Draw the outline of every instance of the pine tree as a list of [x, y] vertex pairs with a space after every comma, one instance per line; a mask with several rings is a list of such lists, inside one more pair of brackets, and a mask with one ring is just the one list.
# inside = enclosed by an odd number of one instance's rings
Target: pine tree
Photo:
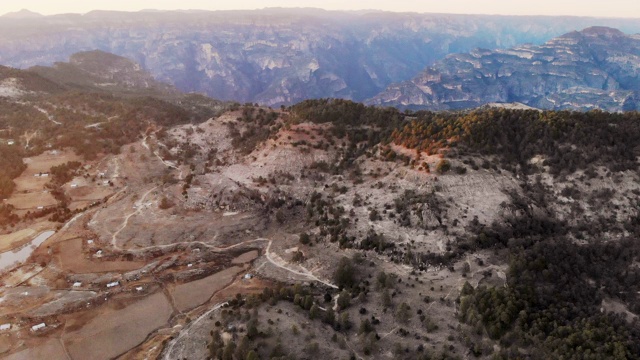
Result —
[[349, 291], [343, 290], [340, 294], [337, 301], [338, 308], [339, 310], [343, 310], [349, 307], [351, 298]]
[[233, 357], [236, 347], [235, 343], [233, 341], [229, 341], [229, 342], [225, 347], [223, 353], [222, 360], [233, 360]]
[[210, 343], [209, 344], [209, 351], [210, 357], [214, 359], [219, 357], [218, 354], [219, 350], [223, 349], [224, 343], [218, 330], [215, 330], [211, 332], [212, 339]]
[[254, 350], [250, 350], [247, 355], [246, 358], [246, 360], [259, 360], [259, 358], [257, 354]]
[[313, 320], [319, 317], [320, 311], [319, 307], [317, 305], [313, 304], [310, 309], [309, 316], [310, 319]]

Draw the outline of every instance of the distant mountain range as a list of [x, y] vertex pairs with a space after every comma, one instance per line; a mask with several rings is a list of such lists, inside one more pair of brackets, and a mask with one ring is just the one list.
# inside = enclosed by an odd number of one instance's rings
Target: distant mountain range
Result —
[[556, 36], [593, 25], [614, 26], [628, 33], [640, 32], [640, 22], [632, 19], [603, 19], [568, 17], [525, 17], [395, 13], [377, 12], [337, 12], [314, 9], [268, 9], [259, 11], [181, 12], [146, 12], [130, 13], [97, 11], [82, 15], [39, 16], [25, 11], [0, 18], [0, 64], [21, 68], [67, 61], [72, 54], [96, 49], [126, 57], [136, 62], [157, 80], [171, 84], [181, 91], [204, 93], [217, 99], [259, 103], [274, 106], [294, 103], [307, 98], [336, 97], [360, 101], [373, 98], [383, 104], [394, 104], [389, 97], [376, 96], [392, 84], [407, 81], [449, 54], [469, 52], [476, 48], [503, 49], [526, 43], [541, 44]]
[[542, 45], [524, 45], [502, 50], [489, 50], [477, 49], [467, 53], [450, 55], [426, 69], [412, 80], [391, 85], [385, 91], [366, 102], [372, 104], [405, 108], [440, 110], [470, 108], [493, 102], [519, 102], [533, 107], [547, 109], [570, 109], [587, 110], [596, 108], [611, 111], [640, 110], [640, 35], [626, 35], [618, 30], [605, 27], [591, 27], [579, 32], [575, 31], [551, 40]]
[[7, 13], [1, 16], [0, 17], [0, 18], [11, 19], [30, 19], [41, 18], [44, 16], [40, 14], [26, 9], [22, 9], [22, 10], [14, 12]]

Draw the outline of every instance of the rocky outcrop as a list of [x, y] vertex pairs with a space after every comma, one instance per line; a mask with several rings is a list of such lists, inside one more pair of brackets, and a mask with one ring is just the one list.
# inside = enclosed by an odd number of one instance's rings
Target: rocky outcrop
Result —
[[604, 27], [591, 27], [581, 31], [571, 32], [540, 45], [524, 45], [502, 50], [489, 50], [477, 49], [467, 53], [451, 55], [429, 67], [412, 80], [392, 85], [383, 92], [369, 100], [369, 104], [409, 108], [438, 110], [470, 108], [489, 103], [504, 103], [519, 102], [532, 107], [544, 109], [572, 109], [579, 110], [600, 109], [612, 111], [640, 110], [640, 35], [629, 36], [616, 29]]
[[266, 9], [257, 11], [193, 12], [149, 12], [127, 13], [97, 11], [82, 15], [63, 15], [20, 19], [0, 18], [0, 64], [23, 68], [65, 61], [74, 53], [98, 49], [131, 59], [150, 72], [156, 80], [169, 83], [185, 92], [200, 92], [219, 99], [256, 102], [268, 105], [291, 104], [307, 98], [336, 97], [358, 100], [369, 99], [393, 83], [410, 79], [429, 65], [451, 53], [465, 52], [475, 48], [505, 48], [528, 42], [539, 44], [563, 33], [595, 24], [622, 26], [625, 31], [640, 31], [640, 24], [634, 20], [546, 17], [522, 17], [422, 14], [402, 14], [379, 12], [331, 12], [314, 9]]

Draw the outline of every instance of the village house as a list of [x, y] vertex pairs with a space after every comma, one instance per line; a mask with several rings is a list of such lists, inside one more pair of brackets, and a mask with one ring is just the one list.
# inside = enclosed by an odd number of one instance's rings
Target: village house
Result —
[[42, 329], [46, 327], [46, 325], [45, 323], [42, 323], [35, 325], [31, 327], [31, 331], [34, 332], [35, 332]]

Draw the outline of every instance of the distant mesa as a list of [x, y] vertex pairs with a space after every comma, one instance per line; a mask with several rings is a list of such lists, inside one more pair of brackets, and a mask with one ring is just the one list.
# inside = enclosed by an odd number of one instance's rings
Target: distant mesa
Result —
[[31, 19], [43, 17], [43, 15], [35, 12], [30, 11], [26, 9], [22, 9], [22, 10], [14, 12], [10, 12], [1, 16], [2, 18], [11, 19]]
[[580, 32], [583, 36], [592, 36], [601, 37], [618, 38], [627, 36], [623, 32], [617, 29], [608, 27], [598, 26], [594, 26], [585, 29]]

